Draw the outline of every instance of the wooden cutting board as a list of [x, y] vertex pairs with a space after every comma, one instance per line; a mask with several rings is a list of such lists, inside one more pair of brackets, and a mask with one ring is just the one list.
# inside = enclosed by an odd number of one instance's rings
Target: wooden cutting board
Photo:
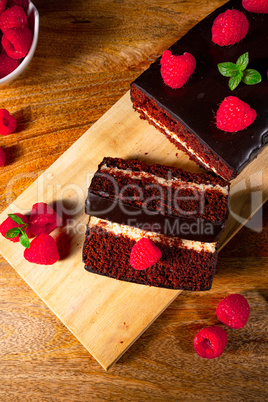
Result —
[[[0, 223], [4, 220], [8, 213], [20, 212], [25, 214], [30, 212], [32, 204], [42, 201], [50, 204], [57, 209], [57, 213], [63, 213], [64, 227], [54, 230], [53, 235], [57, 239], [61, 257], [60, 261], [52, 266], [40, 266], [28, 263], [23, 257], [23, 247], [18, 243], [14, 244], [0, 236], [0, 250], [3, 256], [106, 370], [111, 366], [167, 307], [181, 292], [156, 288], [119, 281], [85, 272], [81, 258], [86, 224], [88, 219], [84, 212], [84, 208], [88, 185], [100, 161], [105, 156], [128, 158], [137, 158], [150, 162], [162, 163], [196, 171], [200, 170], [184, 153], [180, 152], [154, 128], [140, 118], [132, 108], [128, 92], [23, 193], [0, 215]], [[261, 206], [268, 198], [268, 161], [266, 148], [232, 183], [231, 214], [221, 240], [222, 248], [239, 229]]]

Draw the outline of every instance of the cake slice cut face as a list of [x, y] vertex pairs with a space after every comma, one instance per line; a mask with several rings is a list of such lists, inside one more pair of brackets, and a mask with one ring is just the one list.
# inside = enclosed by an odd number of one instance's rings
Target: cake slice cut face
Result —
[[[131, 282], [174, 289], [208, 290], [211, 286], [217, 260], [217, 251], [218, 239], [225, 225], [228, 216], [229, 186], [225, 180], [212, 174], [189, 173], [184, 170], [157, 164], [149, 165], [137, 160], [126, 160], [118, 158], [104, 158], [93, 178], [89, 188], [86, 203], [86, 213], [90, 214], [83, 251], [83, 261], [88, 271]], [[152, 240], [162, 253], [161, 259], [155, 264], [145, 270], [134, 269], [130, 263], [131, 251], [136, 242], [144, 237]]]
[[[240, 1], [232, 0], [212, 13], [194, 27], [183, 37], [169, 48], [173, 55], [181, 55], [185, 52], [189, 52], [195, 57], [196, 63], [195, 71], [184, 86], [176, 89], [172, 89], [164, 83], [160, 70], [160, 58], [155, 62], [131, 84], [131, 98], [135, 110], [140, 113], [141, 118], [145, 119], [160, 131], [178, 148], [187, 152], [190, 158], [206, 169], [211, 170], [227, 180], [233, 179], [250, 163], [267, 144], [268, 140], [268, 104], [267, 100], [268, 88], [267, 70], [268, 62], [268, 15], [247, 12], [242, 6]], [[220, 46], [212, 42], [211, 28], [216, 17], [227, 10], [234, 8], [244, 13], [249, 23], [249, 29], [245, 39], [231, 46]], [[217, 128], [215, 116], [221, 102], [227, 97], [232, 95], [237, 97], [247, 104], [257, 112], [257, 116], [254, 122], [244, 130], [233, 132], [226, 132]], [[262, 81], [256, 85], [248, 85], [241, 83], [235, 90], [231, 91], [228, 85], [228, 79], [220, 74], [217, 65], [224, 62], [236, 63], [239, 57], [248, 52], [249, 56], [248, 68], [257, 70], [262, 75]]]
[[[83, 251], [83, 261], [85, 264], [85, 269], [90, 272], [107, 276], [116, 279], [146, 285], [175, 289], [193, 290], [194, 291], [209, 290], [211, 287], [217, 260], [217, 243], [212, 243], [196, 242], [189, 240], [184, 240], [174, 237], [170, 237], [101, 219], [95, 217], [91, 217], [88, 224]], [[135, 270], [129, 263], [131, 251], [136, 242], [144, 236], [152, 240], [162, 252], [162, 257], [159, 262], [150, 267], [145, 270]]]
[[193, 173], [177, 168], [157, 164], [149, 165], [137, 160], [128, 160], [106, 157], [101, 163], [91, 182], [86, 203], [86, 212], [91, 215], [125, 225], [156, 232], [171, 236], [180, 237], [191, 240], [210, 242], [217, 242], [225, 225], [229, 209], [229, 184], [221, 178], [209, 173]]

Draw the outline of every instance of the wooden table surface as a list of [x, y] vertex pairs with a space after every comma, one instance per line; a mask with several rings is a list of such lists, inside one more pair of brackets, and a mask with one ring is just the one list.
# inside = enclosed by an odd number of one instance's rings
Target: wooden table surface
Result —
[[[221, 252], [212, 289], [208, 292], [183, 292], [126, 353], [107, 374], [104, 370], [17, 274], [1, 256], [0, 263], [0, 401], [7, 401], [118, 401], [170, 400], [175, 401], [268, 401], [267, 384], [267, 326], [268, 204], [229, 243]], [[0, 138], [0, 144], [7, 153], [7, 165], [0, 168], [0, 211], [2, 211], [118, 100], [129, 88], [129, 84], [164, 50], [210, 12], [224, 3], [224, 1], [125, 0], [63, 1], [35, 0], [40, 16], [40, 37], [35, 55], [28, 69], [10, 85], [0, 88], [0, 107], [8, 109], [17, 118], [18, 128], [16, 133]], [[220, 358], [212, 360], [201, 359], [194, 352], [192, 342], [197, 331], [206, 326], [219, 324], [215, 314], [215, 306], [224, 296], [235, 292], [243, 294], [250, 302], [251, 316], [245, 328], [238, 330], [226, 329], [229, 339], [225, 352]]]

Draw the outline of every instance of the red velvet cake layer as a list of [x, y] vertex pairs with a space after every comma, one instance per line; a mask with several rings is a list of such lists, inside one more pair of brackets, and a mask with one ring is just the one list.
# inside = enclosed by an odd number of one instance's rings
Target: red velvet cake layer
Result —
[[[171, 239], [165, 236], [139, 230], [121, 225], [115, 224], [92, 217], [89, 222], [87, 229], [86, 237], [83, 250], [83, 261], [85, 264], [85, 269], [93, 273], [104, 275], [116, 279], [145, 285], [161, 287], [173, 289], [180, 289], [196, 291], [209, 290], [211, 287], [217, 260], [216, 244], [186, 241], [176, 238]], [[147, 237], [153, 240], [162, 253], [162, 257], [159, 262], [150, 267], [145, 270], [136, 270], [129, 264], [131, 249], [139, 238]]]
[[176, 236], [193, 240], [211, 242], [217, 241], [228, 217], [229, 189], [228, 183], [219, 177], [208, 173], [192, 173], [176, 168], [157, 164], [149, 165], [137, 160], [125, 160], [118, 158], [104, 158], [93, 178], [89, 190], [86, 205], [86, 212], [90, 215], [127, 225], [158, 232], [170, 236]]

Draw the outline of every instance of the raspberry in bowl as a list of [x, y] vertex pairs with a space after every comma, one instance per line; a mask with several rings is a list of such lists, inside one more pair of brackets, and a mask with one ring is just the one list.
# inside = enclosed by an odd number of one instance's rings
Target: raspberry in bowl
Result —
[[[0, 16], [0, 29], [2, 25], [2, 39], [0, 55], [0, 86], [6, 85], [18, 77], [27, 67], [32, 59], [37, 45], [39, 30], [39, 14], [33, 3], [29, 1], [26, 9], [22, 10], [22, 7], [16, 4], [2, 12]], [[14, 26], [14, 21], [26, 21], [23, 17], [23, 12], [25, 12], [27, 20], [27, 26], [22, 22], [22, 27]], [[16, 57], [15, 50], [17, 54]]]

